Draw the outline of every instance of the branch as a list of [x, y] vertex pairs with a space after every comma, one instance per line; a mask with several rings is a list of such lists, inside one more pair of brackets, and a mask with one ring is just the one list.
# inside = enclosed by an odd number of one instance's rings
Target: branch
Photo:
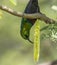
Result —
[[52, 22], [52, 24], [57, 22], [57, 21], [54, 20], [41, 13], [29, 14], [18, 12], [15, 11], [11, 9], [6, 7], [7, 6], [0, 5], [0, 9], [13, 15], [18, 17], [22, 17], [30, 19], [38, 19], [42, 20], [46, 23], [47, 23], [51, 24]]

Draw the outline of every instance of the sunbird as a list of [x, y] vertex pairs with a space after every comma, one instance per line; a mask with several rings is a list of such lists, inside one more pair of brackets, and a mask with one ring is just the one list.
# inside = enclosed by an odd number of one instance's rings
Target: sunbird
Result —
[[[31, 42], [29, 38], [30, 34], [30, 30], [31, 28], [34, 24], [37, 19], [33, 19], [23, 18], [22, 16], [21, 24], [21, 28], [20, 33], [23, 38]], [[24, 13], [30, 14], [34, 13], [38, 13], [36, 12], [40, 13], [40, 9], [38, 4], [38, 0], [30, 0], [27, 5], [24, 11]]]

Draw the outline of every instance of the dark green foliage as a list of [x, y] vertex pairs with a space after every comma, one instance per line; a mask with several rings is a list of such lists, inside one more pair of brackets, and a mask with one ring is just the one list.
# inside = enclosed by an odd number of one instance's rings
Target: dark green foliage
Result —
[[[29, 40], [30, 30], [31, 28], [34, 24], [36, 20], [37, 19], [28, 19], [22, 18], [21, 24], [21, 28], [20, 32], [22, 37], [27, 40]], [[40, 14], [40, 10], [38, 4], [38, 0], [30, 0], [29, 3], [28, 3], [26, 8], [25, 9], [24, 13], [27, 13], [32, 14], [30, 13], [35, 13], [39, 12]]]

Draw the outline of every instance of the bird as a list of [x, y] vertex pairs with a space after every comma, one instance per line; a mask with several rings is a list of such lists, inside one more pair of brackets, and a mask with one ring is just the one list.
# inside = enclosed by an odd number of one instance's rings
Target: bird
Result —
[[[37, 19], [30, 19], [22, 17], [21, 23], [20, 32], [21, 36], [26, 40], [27, 40], [32, 43], [34, 43], [29, 39], [30, 33], [30, 31], [32, 27]], [[40, 8], [39, 7], [38, 0], [30, 0], [27, 5], [24, 11], [24, 13], [28, 14], [39, 13], [40, 13]]]

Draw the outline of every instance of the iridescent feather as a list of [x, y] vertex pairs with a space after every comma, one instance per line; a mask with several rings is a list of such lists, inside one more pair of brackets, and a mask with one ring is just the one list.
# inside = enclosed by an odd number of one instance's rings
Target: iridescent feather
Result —
[[[21, 24], [21, 28], [20, 32], [22, 37], [27, 40], [30, 41], [29, 37], [30, 33], [30, 30], [31, 28], [34, 24], [36, 20], [37, 19], [32, 19], [22, 18]], [[30, 13], [28, 14], [40, 12], [40, 10], [38, 4], [38, 0], [30, 0], [25, 9], [24, 13]]]

